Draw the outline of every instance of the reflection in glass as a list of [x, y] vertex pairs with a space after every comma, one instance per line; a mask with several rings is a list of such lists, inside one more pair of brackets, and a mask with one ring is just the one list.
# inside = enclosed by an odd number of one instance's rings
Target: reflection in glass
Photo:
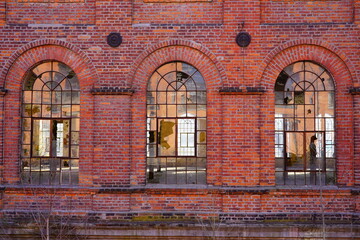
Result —
[[276, 169], [276, 180], [277, 184], [297, 185], [310, 185], [335, 184], [335, 163], [335, 150], [334, 101], [334, 84], [330, 74], [322, 67], [314, 63], [306, 61], [302, 61], [290, 65], [283, 70], [279, 75], [275, 85], [275, 147]]

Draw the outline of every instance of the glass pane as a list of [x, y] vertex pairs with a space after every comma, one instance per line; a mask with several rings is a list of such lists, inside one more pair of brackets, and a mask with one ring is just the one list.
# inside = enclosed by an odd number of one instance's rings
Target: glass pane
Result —
[[286, 133], [286, 155], [287, 157], [286, 162], [286, 166], [288, 170], [292, 169], [293, 170], [302, 170], [304, 167], [304, 161], [305, 155], [304, 157], [305, 152], [304, 151], [306, 150], [304, 144], [304, 137], [303, 133], [297, 133], [295, 132], [289, 133], [290, 132]]
[[156, 102], [156, 92], [149, 92], [148, 90], [147, 95], [147, 104], [155, 104]]
[[42, 112], [41, 116], [44, 117], [51, 117], [52, 109], [51, 105], [42, 105]]
[[80, 115], [80, 105], [72, 105], [72, 117], [79, 117]]
[[196, 86], [194, 80], [190, 78], [191, 79], [188, 79], [185, 83], [185, 84], [187, 91], [194, 91], [196, 90]]
[[62, 92], [58, 91], [53, 91], [52, 94], [52, 104], [61, 104], [62, 102]]
[[79, 158], [79, 146], [71, 146], [71, 157], [74, 158]]
[[70, 81], [69, 80], [65, 78], [65, 79], [61, 81], [59, 86], [61, 87], [57, 88], [59, 90], [72, 90], [72, 86]]
[[156, 115], [156, 105], [147, 105], [147, 116], [150, 117], [155, 117]]
[[195, 154], [195, 119], [179, 119], [178, 122], [178, 155], [181, 156], [194, 156]]
[[206, 184], [206, 171], [198, 171], [197, 174], [197, 184]]
[[80, 92], [79, 92], [75, 91], [77, 92], [72, 92], [72, 104], [80, 104]]
[[188, 75], [192, 75], [195, 71], [197, 71], [194, 67], [188, 64], [181, 62], [177, 62], [177, 70], [180, 71], [187, 73]]
[[326, 185], [334, 185], [336, 182], [336, 177], [335, 172], [326, 172]]
[[166, 104], [166, 99], [167, 101], [166, 95], [167, 97], [167, 92], [157, 92], [157, 103], [160, 104]]
[[[43, 85], [45, 84], [42, 80], [38, 78], [39, 79], [36, 79], [33, 86], [33, 90], [38, 91], [36, 92], [40, 91], [45, 90], [45, 91], [50, 90], [47, 86]], [[33, 102], [34, 100], [37, 101], [35, 100], [39, 101], [38, 99], [34, 99], [34, 95], [33, 98]]]
[[157, 87], [157, 91], [161, 91], [166, 92], [167, 90], [171, 91], [169, 90], [176, 90], [170, 87], [169, 88], [168, 90], [169, 83], [166, 80], [162, 78], [158, 83]]
[[187, 104], [196, 104], [197, 102], [197, 92], [187, 92], [187, 98], [186, 100]]
[[205, 82], [204, 79], [200, 73], [200, 72], [197, 71], [193, 76], [192, 74], [192, 77], [196, 85], [196, 89], [197, 91], [202, 90], [206, 90]]
[[197, 130], [206, 130], [206, 118], [198, 118], [197, 121]]
[[197, 105], [197, 116], [200, 117], [206, 117], [206, 105]]
[[326, 92], [327, 91], [330, 91], [335, 90], [334, 87], [334, 82], [331, 76], [328, 72], [324, 72], [320, 77], [320, 78], [323, 83], [325, 87]]
[[[61, 92], [62, 96], [61, 101], [62, 99], [62, 104], [71, 104], [72, 102], [72, 92], [70, 91], [63, 91]], [[60, 93], [59, 91], [58, 93]]]
[[33, 123], [33, 141], [32, 139], [33, 145], [32, 144], [33, 149], [32, 150], [33, 156], [50, 156], [50, 146], [51, 148], [50, 141], [50, 130], [51, 132], [50, 124], [51, 120], [34, 120]]
[[167, 92], [167, 104], [176, 104], [176, 92], [174, 91], [170, 91], [172, 92]]
[[317, 110], [318, 110], [316, 114], [319, 116], [325, 116], [330, 117], [334, 116], [334, 100], [330, 92], [319, 92], [317, 102], [318, 100], [318, 106]]
[[147, 147], [147, 157], [155, 157], [156, 155], [156, 145], [154, 144], [148, 144]]
[[61, 105], [51, 105], [51, 113], [52, 113], [51, 117], [55, 118], [59, 118], [61, 117], [61, 113], [62, 109], [61, 110]]
[[23, 119], [22, 129], [25, 130], [31, 130], [31, 118], [23, 118], [22, 121]]
[[31, 177], [30, 175], [31, 180], [30, 180], [32, 184], [39, 184], [40, 182], [40, 172], [31, 172]]
[[157, 88], [158, 81], [161, 79], [161, 75], [160, 75], [156, 72], [155, 71], [148, 82], [147, 90], [150, 91], [155, 91]]
[[186, 104], [187, 102], [187, 97], [186, 92], [180, 91], [178, 91], [177, 94], [177, 104]]
[[22, 143], [25, 144], [30, 144], [31, 140], [31, 132], [29, 131], [23, 131], [22, 137], [23, 135]]
[[[176, 72], [170, 72], [166, 73], [163, 77], [166, 81], [167, 83], [166, 90], [173, 91], [171, 90], [175, 90], [177, 89], [176, 84], [177, 79], [176, 76]], [[173, 87], [172, 89], [169, 85], [173, 86]], [[157, 89], [160, 90], [160, 88]]]
[[206, 157], [206, 145], [198, 145], [197, 148], [197, 156], [200, 157]]
[[167, 109], [166, 105], [157, 105], [158, 109], [157, 107], [157, 117], [167, 117]]
[[31, 103], [32, 99], [32, 91], [24, 91], [23, 94], [23, 103]]
[[69, 184], [70, 182], [70, 172], [64, 171], [62, 171], [61, 174], [61, 184]]
[[187, 105], [187, 117], [195, 117], [196, 115], [196, 106], [198, 105]]
[[22, 147], [22, 157], [30, 157], [30, 153], [31, 145], [27, 145], [23, 144]]
[[177, 112], [176, 107], [176, 105], [167, 105], [167, 117], [176, 117]]
[[70, 143], [69, 134], [70, 128], [69, 124], [69, 120], [54, 120], [53, 123], [53, 138], [56, 142], [52, 143], [56, 146], [52, 146], [56, 149], [56, 156], [63, 157], [69, 156], [69, 141]]
[[159, 122], [159, 128], [160, 132], [159, 133], [158, 152], [159, 156], [175, 156], [176, 152], [176, 134], [175, 126], [176, 122], [175, 119], [168, 119], [164, 120], [158, 120]]
[[72, 132], [71, 135], [71, 143], [76, 145], [79, 144], [79, 132]]
[[177, 165], [176, 163], [177, 169], [177, 184], [186, 184], [187, 178], [186, 179], [187, 171], [187, 159], [185, 158], [177, 158]]
[[197, 136], [197, 142], [200, 143], [206, 143], [206, 132], [204, 131], [198, 131]]
[[79, 118], [72, 118], [71, 121], [71, 125], [72, 131], [79, 131], [80, 129], [80, 122]]
[[72, 159], [71, 161], [70, 159], [70, 166], [72, 171], [78, 171], [79, 167], [79, 160]]
[[186, 117], [187, 106], [185, 105], [177, 105], [177, 117]]
[[71, 117], [71, 105], [62, 105], [62, 117]]
[[[161, 164], [162, 168], [158, 167], [156, 171], [159, 179], [158, 181], [159, 183], [176, 184], [177, 182], [177, 175], [176, 168], [177, 170], [176, 163], [177, 163], [176, 158], [163, 158], [165, 159], [161, 159]], [[163, 171], [164, 173], [162, 174], [158, 174], [162, 172]]]
[[316, 123], [316, 119], [312, 118], [305, 118], [306, 124], [305, 122], [306, 127], [306, 131], [315, 131], [316, 129], [315, 130]]
[[204, 170], [202, 171], [206, 170], [206, 158], [197, 158], [197, 170]]
[[200, 104], [206, 104], [206, 92], [197, 92], [197, 103]]
[[30, 165], [31, 171], [40, 171], [41, 167], [40, 160], [39, 158], [33, 158], [31, 159], [31, 163]]

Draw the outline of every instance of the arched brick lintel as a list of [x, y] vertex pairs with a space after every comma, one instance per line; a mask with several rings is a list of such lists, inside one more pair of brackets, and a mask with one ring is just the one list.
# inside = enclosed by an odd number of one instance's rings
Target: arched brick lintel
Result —
[[226, 82], [226, 76], [225, 69], [215, 55], [209, 49], [202, 45], [193, 41], [178, 39], [174, 39], [170, 40], [166, 40], [150, 46], [142, 52], [135, 61], [129, 75], [131, 88], [141, 90], [138, 88], [146, 88], [147, 81], [153, 71], [163, 64], [172, 61], [183, 61], [192, 65], [198, 69], [204, 77], [206, 81], [207, 87], [214, 85], [221, 87], [223, 82]]
[[262, 84], [268, 91], [272, 91], [278, 74], [287, 66], [297, 61], [307, 60], [316, 62], [326, 68], [333, 76], [337, 87], [344, 84], [349, 88], [349, 87], [353, 86], [353, 82], [357, 81], [356, 71], [351, 62], [341, 50], [326, 42], [319, 40], [305, 38], [307, 39], [298, 39], [287, 42], [275, 48], [265, 57], [257, 75], [257, 79], [260, 79]]
[[21, 82], [26, 72], [37, 63], [48, 60], [54, 60], [62, 62], [72, 68], [78, 76], [80, 80], [80, 85], [83, 89], [87, 84], [92, 86], [97, 78], [96, 70], [93, 66], [90, 60], [82, 50], [72, 44], [58, 39], [41, 39], [26, 44], [15, 51], [5, 64], [0, 74], [0, 78], [1, 86], [11, 89], [14, 84], [21, 87]]

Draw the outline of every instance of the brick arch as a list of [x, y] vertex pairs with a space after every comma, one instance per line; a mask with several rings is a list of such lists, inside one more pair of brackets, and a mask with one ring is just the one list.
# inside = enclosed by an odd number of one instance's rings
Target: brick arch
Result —
[[326, 42], [315, 39], [304, 38], [304, 39], [291, 40], [277, 47], [270, 52], [268, 54], [260, 66], [256, 79], [260, 79], [263, 84], [264, 77], [271, 72], [275, 65], [277, 74], [285, 67], [297, 61], [306, 60], [313, 61], [323, 66], [334, 75], [338, 70], [341, 65], [341, 70], [347, 71], [351, 80], [352, 81], [357, 79], [355, 68], [351, 62], [341, 50]]
[[[225, 69], [215, 56], [209, 49], [202, 45], [193, 41], [178, 39], [174, 39], [170, 40], [166, 40], [150, 46], [141, 53], [135, 61], [129, 74], [131, 86], [136, 89], [140, 86], [138, 84], [145, 85], [139, 79], [139, 73], [145, 74], [145, 79], [147, 80], [150, 76], [146, 69], [151, 73], [161, 65], [167, 62], [174, 61], [184, 61], [196, 67], [203, 75], [208, 85], [216, 84], [221, 86], [222, 82], [226, 82], [226, 78]], [[216, 77], [215, 81], [211, 76], [206, 77], [205, 75], [210, 72], [215, 73]], [[211, 68], [211, 70], [207, 70], [207, 68]]]
[[[4, 123], [3, 146], [7, 147], [3, 149], [4, 155], [4, 164], [7, 170], [3, 175], [3, 181], [7, 183], [17, 183], [19, 180], [19, 169], [20, 149], [18, 145], [21, 140], [21, 96], [24, 77], [28, 70], [37, 64], [45, 61], [52, 60], [61, 62], [73, 69], [79, 79], [81, 95], [80, 100], [80, 114], [81, 118], [80, 123], [80, 133], [81, 137], [80, 148], [80, 153], [81, 159], [80, 164], [80, 184], [91, 182], [92, 176], [90, 172], [93, 156], [93, 119], [94, 111], [92, 102], [94, 97], [90, 92], [97, 78], [95, 71], [87, 57], [70, 44], [63, 44], [64, 42], [56, 40], [46, 39], [27, 44], [12, 55], [11, 59], [6, 64], [6, 68], [2, 73], [1, 80], [8, 91], [4, 98]], [[59, 42], [64, 45], [58, 45]]]
[[[98, 79], [96, 76], [96, 70], [93, 66], [90, 59], [86, 55], [81, 49], [70, 43], [57, 39], [42, 39], [30, 42], [24, 45], [15, 51], [4, 65], [3, 69], [0, 73], [0, 80], [2, 83], [1, 85], [5, 86], [8, 80], [8, 76], [12, 74], [11, 70], [18, 66], [19, 63], [21, 63], [20, 69], [28, 69], [35, 65], [36, 63], [48, 60], [55, 60], [60, 61], [72, 68], [79, 76], [86, 76], [85, 79], [91, 79], [91, 83], [95, 81], [92, 79]], [[89, 76], [94, 75], [91, 77]]]
[[[6, 83], [7, 76], [15, 63], [19, 61], [23, 55], [32, 57], [27, 61], [36, 60], [40, 60], [37, 62], [48, 60], [55, 60], [60, 61], [68, 65], [75, 71], [79, 74], [84, 69], [88, 68], [92, 73], [94, 79], [99, 79], [96, 76], [96, 70], [93, 66], [90, 59], [86, 55], [81, 49], [70, 43], [57, 39], [43, 39], [30, 42], [24, 45], [15, 51], [7, 61], [4, 65], [3, 69], [0, 73], [0, 80], [3, 87]], [[71, 59], [75, 57], [78, 63], [74, 64], [76, 62]], [[85, 64], [83, 66], [79, 66], [79, 63]], [[73, 68], [80, 67], [78, 71]], [[55, 52], [59, 49], [62, 49], [58, 52]], [[72, 63], [75, 66], [70, 66]], [[23, 62], [26, 64], [27, 60]]]
[[335, 48], [330, 49], [323, 46], [315, 45], [316, 40], [309, 41], [307, 43], [295, 45], [288, 44], [278, 48], [277, 52], [273, 52], [273, 58], [266, 61], [267, 63], [260, 78], [262, 86], [265, 88], [267, 93], [262, 96], [260, 117], [262, 122], [261, 135], [261, 139], [262, 143], [261, 152], [271, 153], [262, 158], [262, 175], [261, 179], [269, 179], [269, 183], [275, 183], [274, 174], [274, 126], [275, 104], [274, 88], [276, 79], [281, 71], [287, 66], [298, 61], [312, 61], [322, 66], [328, 70], [334, 79], [336, 109], [335, 114], [336, 128], [336, 137], [337, 179], [339, 185], [354, 185], [354, 141], [353, 120], [354, 116], [353, 105], [353, 99], [348, 89], [353, 86], [354, 78], [355, 75], [351, 73], [352, 67], [348, 65], [349, 61], [346, 61], [346, 56], [342, 54], [334, 54]]

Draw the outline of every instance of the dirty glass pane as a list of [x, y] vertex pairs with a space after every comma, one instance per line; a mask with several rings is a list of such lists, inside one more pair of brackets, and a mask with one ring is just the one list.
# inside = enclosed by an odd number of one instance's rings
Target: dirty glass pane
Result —
[[176, 123], [175, 119], [168, 119], [164, 120], [164, 119], [160, 120], [159, 118], [158, 123], [159, 129], [158, 152], [159, 156], [175, 156], [176, 154], [176, 131], [175, 129]]

